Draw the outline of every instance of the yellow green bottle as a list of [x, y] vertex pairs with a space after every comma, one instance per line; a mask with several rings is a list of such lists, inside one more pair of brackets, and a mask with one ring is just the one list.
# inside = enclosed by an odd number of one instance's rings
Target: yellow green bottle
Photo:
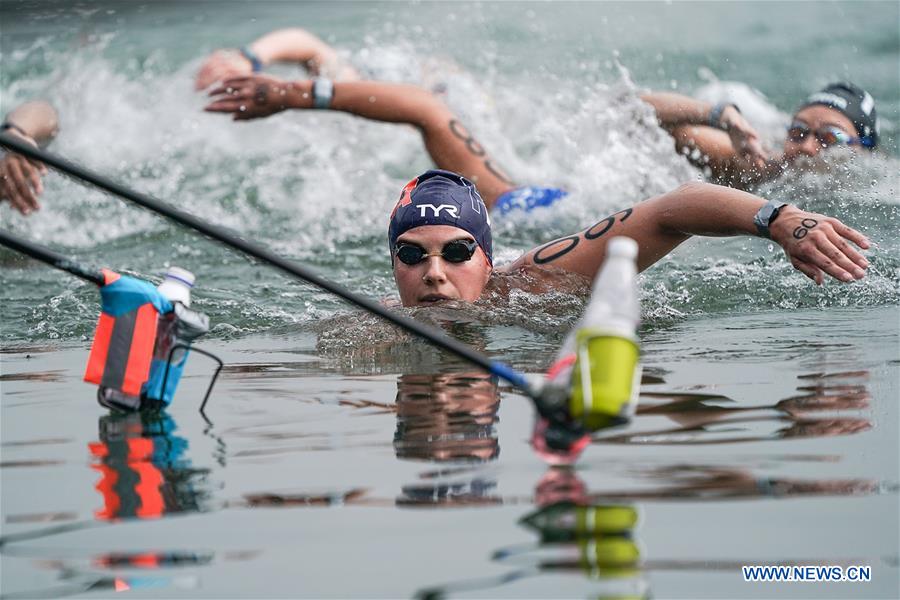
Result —
[[592, 431], [627, 422], [633, 415], [636, 408], [641, 374], [639, 346], [636, 331], [640, 317], [636, 262], [638, 247], [635, 241], [626, 237], [616, 237], [609, 241], [606, 251], [606, 258], [594, 282], [591, 297], [584, 314], [564, 346], [564, 352], [575, 355], [570, 380], [569, 411], [571, 417]]

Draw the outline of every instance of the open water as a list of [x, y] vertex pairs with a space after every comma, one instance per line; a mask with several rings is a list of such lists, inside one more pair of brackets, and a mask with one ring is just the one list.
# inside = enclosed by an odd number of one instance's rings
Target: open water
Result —
[[[840, 217], [875, 241], [865, 281], [816, 287], [789, 266], [778, 247], [759, 239], [693, 240], [641, 276], [645, 375], [639, 415], [628, 427], [599, 436], [575, 470], [547, 469], [528, 448], [532, 412], [526, 400], [456, 361], [314, 290], [117, 200], [52, 173], [46, 180], [42, 211], [26, 219], [0, 206], [2, 226], [77, 258], [156, 281], [170, 263], [197, 273], [196, 304], [215, 325], [206, 346], [227, 360], [205, 422], [195, 410], [207, 382], [207, 363], [197, 356], [173, 406], [162, 419], [113, 417], [101, 410], [81, 376], [99, 306], [94, 288], [0, 249], [0, 434], [0, 593], [5, 597], [106, 597], [126, 592], [137, 597], [398, 597], [435, 594], [456, 597], [897, 597], [900, 361], [899, 7], [895, 2], [697, 3], [69, 3], [4, 1], [0, 6], [0, 107], [4, 113], [27, 98], [44, 97], [58, 107], [63, 130], [50, 149], [300, 260], [347, 287], [377, 299], [395, 295], [385, 240], [386, 216], [404, 182], [430, 166], [416, 131], [335, 114], [298, 112], [242, 125], [201, 112], [205, 97], [192, 91], [192, 78], [203, 56], [214, 48], [239, 45], [280, 26], [304, 26], [331, 42], [368, 77], [443, 86], [446, 100], [505, 169], [521, 182], [566, 187], [573, 194], [553, 210], [494, 218], [498, 261], [703, 175], [678, 156], [637, 95], [642, 89], [673, 89], [699, 97], [736, 99], [773, 146], [804, 94], [836, 79], [850, 79], [871, 90], [882, 118], [883, 151], [872, 156], [831, 155], [765, 186], [758, 193]], [[514, 294], [508, 303], [408, 311], [524, 371], [542, 373], [585, 298], [561, 292], [545, 298]], [[871, 565], [870, 583], [745, 584], [741, 565], [776, 564]], [[303, 78], [301, 69], [284, 66], [274, 73]]]

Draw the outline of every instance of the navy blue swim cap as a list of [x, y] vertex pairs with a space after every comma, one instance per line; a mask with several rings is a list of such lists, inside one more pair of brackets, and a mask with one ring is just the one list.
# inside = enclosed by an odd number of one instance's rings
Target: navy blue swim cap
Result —
[[447, 225], [460, 228], [471, 234], [483, 251], [488, 260], [492, 265], [492, 240], [490, 219], [486, 205], [472, 182], [458, 174], [442, 170], [430, 170], [411, 181], [405, 186], [396, 205], [391, 214], [388, 234], [390, 247], [392, 253], [398, 237], [405, 232], [416, 227], [428, 225]]
[[839, 111], [852, 121], [858, 135], [861, 139], [862, 145], [871, 149], [877, 147], [878, 137], [878, 124], [873, 97], [866, 91], [851, 83], [845, 82], [831, 83], [821, 90], [809, 96], [801, 108], [813, 105], [824, 105]]

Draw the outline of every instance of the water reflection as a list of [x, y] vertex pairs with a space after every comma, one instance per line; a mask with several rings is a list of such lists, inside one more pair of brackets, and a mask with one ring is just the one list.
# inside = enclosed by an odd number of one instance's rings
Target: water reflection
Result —
[[492, 553], [492, 560], [510, 566], [511, 570], [499, 576], [456, 581], [421, 590], [415, 596], [419, 598], [439, 598], [462, 592], [482, 592], [523, 579], [561, 572], [589, 579], [593, 598], [651, 598], [650, 581], [646, 573], [653, 571], [714, 571], [739, 572], [742, 565], [753, 564], [804, 565], [808, 564], [851, 565], [878, 562], [874, 557], [803, 557], [751, 556], [728, 560], [716, 558], [652, 557], [638, 535], [638, 528], [652, 526], [642, 522], [636, 502], [640, 500], [710, 500], [783, 497], [810, 495], [858, 495], [878, 492], [876, 483], [866, 480], [811, 480], [756, 478], [747, 469], [693, 465], [673, 465], [644, 473], [648, 478], [662, 481], [656, 486], [635, 491], [591, 490], [572, 467], [551, 467], [537, 483], [533, 497], [534, 509], [519, 519], [518, 524], [536, 535], [536, 541], [500, 548]]
[[840, 411], [856, 411], [868, 408], [871, 397], [867, 384], [868, 371], [828, 374], [818, 373], [799, 377], [805, 382], [796, 389], [800, 394], [782, 399], [773, 404], [756, 406], [734, 406], [732, 400], [722, 396], [703, 394], [663, 393], [643, 392], [637, 412], [638, 418], [650, 416], [664, 416], [680, 426], [672, 428], [635, 431], [601, 437], [599, 442], [606, 444], [686, 444], [690, 445], [766, 441], [794, 438], [825, 437], [854, 434], [871, 429], [869, 418], [840, 415]]
[[166, 412], [145, 412], [138, 413], [112, 414], [101, 417], [98, 422], [98, 441], [88, 444], [93, 460], [91, 468], [99, 472], [101, 476], [95, 487], [102, 496], [104, 506], [93, 513], [97, 520], [112, 520], [126, 518], [154, 519], [172, 513], [201, 511], [208, 509], [211, 495], [208, 482], [209, 468], [195, 468], [187, 454], [189, 445], [186, 439], [176, 434], [177, 426], [173, 418]]
[[503, 501], [493, 493], [497, 480], [477, 466], [494, 460], [499, 456], [500, 448], [496, 427], [500, 398], [496, 379], [479, 372], [434, 374], [408, 374], [399, 376], [396, 400], [397, 421], [393, 445], [398, 459], [428, 461], [454, 466], [421, 475], [423, 481], [403, 486], [401, 496], [395, 501], [399, 505], [454, 505], [495, 504]]

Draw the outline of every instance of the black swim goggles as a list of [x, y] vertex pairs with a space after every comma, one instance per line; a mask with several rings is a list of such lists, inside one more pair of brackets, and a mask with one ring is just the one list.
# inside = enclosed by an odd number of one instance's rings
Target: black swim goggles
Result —
[[813, 131], [805, 123], [795, 122], [789, 127], [787, 135], [788, 140], [795, 143], [802, 143], [808, 135], [813, 134], [817, 140], [823, 147], [827, 147], [837, 145], [861, 145], [865, 147], [870, 147], [873, 145], [870, 138], [865, 138], [853, 137], [838, 127], [832, 126], [824, 126]]
[[395, 244], [393, 254], [402, 262], [407, 265], [415, 265], [420, 263], [431, 256], [440, 256], [445, 260], [452, 263], [460, 263], [468, 261], [472, 258], [478, 245], [474, 240], [454, 240], [445, 244], [439, 253], [429, 254], [420, 246], [406, 242], [399, 242]]

